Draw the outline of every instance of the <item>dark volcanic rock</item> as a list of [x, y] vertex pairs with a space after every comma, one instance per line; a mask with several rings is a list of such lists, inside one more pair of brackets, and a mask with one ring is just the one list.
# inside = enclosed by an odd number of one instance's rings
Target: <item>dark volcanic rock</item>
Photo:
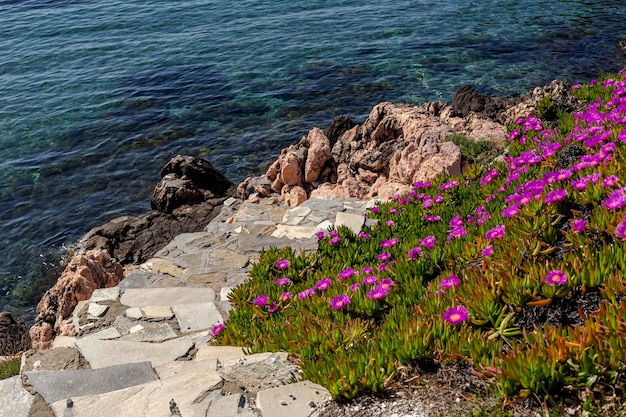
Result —
[[463, 117], [468, 116], [472, 112], [477, 113], [480, 117], [503, 123], [503, 118], [502, 113], [507, 109], [520, 100], [518, 99], [501, 98], [499, 97], [493, 98], [487, 95], [478, 93], [471, 85], [464, 85], [455, 92], [451, 105], [454, 116]]
[[28, 333], [29, 327], [24, 322], [15, 320], [9, 312], [0, 312], [0, 356], [11, 356], [23, 351], [30, 349], [31, 345], [31, 341]]
[[336, 117], [328, 128], [324, 132], [328, 139], [332, 148], [336, 142], [343, 134], [343, 133], [357, 125], [357, 123], [352, 120], [348, 116], [344, 114]]
[[234, 184], [212, 166], [208, 161], [198, 158], [178, 155], [170, 160], [161, 171], [161, 181], [155, 188], [151, 204], [152, 209], [167, 213], [171, 213], [175, 209], [184, 205], [197, 203], [206, 200], [226, 195], [233, 190]]

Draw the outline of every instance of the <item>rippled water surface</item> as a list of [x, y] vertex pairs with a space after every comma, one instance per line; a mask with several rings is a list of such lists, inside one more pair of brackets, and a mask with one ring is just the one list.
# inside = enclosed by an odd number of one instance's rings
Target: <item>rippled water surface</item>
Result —
[[600, 71], [618, 71], [626, 62], [616, 42], [626, 36], [626, 5], [623, 1], [485, 0], [472, 2], [453, 0], [344, 0], [203, 1], [111, 0], [0, 1], [0, 309], [31, 318], [34, 304], [56, 277], [63, 250], [92, 227], [124, 214], [139, 214], [149, 209], [149, 198], [163, 164], [180, 152], [206, 158], [235, 182], [262, 172], [283, 147], [297, 140], [313, 126], [325, 127], [342, 112], [362, 121], [374, 104], [385, 101], [421, 103], [436, 100], [449, 101], [457, 87], [468, 82], [482, 92], [499, 95], [517, 95], [557, 77], [570, 82], [588, 81]]

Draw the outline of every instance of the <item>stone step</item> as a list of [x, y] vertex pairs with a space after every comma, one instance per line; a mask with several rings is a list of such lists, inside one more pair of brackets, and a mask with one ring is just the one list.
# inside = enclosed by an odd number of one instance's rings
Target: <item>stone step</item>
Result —
[[159, 306], [170, 306], [183, 304], [206, 303], [216, 301], [216, 295], [214, 290], [210, 288], [164, 287], [166, 288], [130, 288], [126, 289], [120, 298], [120, 303], [130, 307]]
[[70, 398], [89, 395], [101, 394], [151, 382], [158, 379], [157, 373], [154, 371], [150, 362], [139, 362], [112, 366], [98, 369], [63, 370], [59, 371], [30, 371], [25, 373], [29, 383], [49, 404]]

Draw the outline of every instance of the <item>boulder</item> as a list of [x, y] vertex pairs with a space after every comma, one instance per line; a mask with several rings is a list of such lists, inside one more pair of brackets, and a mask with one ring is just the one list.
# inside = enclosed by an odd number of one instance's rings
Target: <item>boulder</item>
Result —
[[305, 164], [304, 175], [304, 182], [311, 183], [317, 181], [325, 164], [331, 156], [331, 149], [329, 140], [321, 129], [317, 128], [313, 128], [309, 133], [306, 139], [308, 146], [307, 156]]
[[79, 301], [89, 299], [93, 291], [99, 288], [116, 286], [123, 277], [123, 267], [103, 249], [80, 254], [71, 259], [64, 271], [53, 287], [46, 292], [37, 306], [37, 314], [34, 325], [30, 329], [30, 335], [33, 349], [46, 349], [52, 346], [53, 338], [58, 335], [70, 335], [73, 327], [66, 322], [70, 322], [72, 313]]
[[151, 208], [166, 213], [171, 213], [175, 209], [183, 205], [192, 204], [214, 198], [233, 194], [234, 184], [218, 171], [206, 160], [189, 156], [178, 155], [170, 160], [161, 171], [161, 180], [155, 188], [153, 197], [151, 201]]
[[471, 85], [464, 85], [455, 92], [451, 103], [452, 115], [456, 117], [466, 117], [471, 113], [475, 113], [481, 118], [503, 123], [503, 112], [508, 108], [518, 103], [520, 99], [510, 99], [498, 97], [494, 98], [487, 95], [478, 93]]
[[11, 356], [30, 349], [31, 345], [31, 341], [28, 332], [28, 326], [22, 321], [18, 321], [8, 312], [0, 312], [0, 356]]

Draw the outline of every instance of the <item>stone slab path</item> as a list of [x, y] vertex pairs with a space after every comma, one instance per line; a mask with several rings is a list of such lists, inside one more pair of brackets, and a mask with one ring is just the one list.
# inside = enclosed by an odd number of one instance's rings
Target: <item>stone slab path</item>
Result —
[[131, 272], [117, 287], [95, 290], [90, 299], [81, 302], [74, 310], [73, 319], [77, 337], [57, 337], [52, 350], [24, 354], [22, 362], [22, 376], [0, 381], [0, 416], [22, 417], [86, 417], [108, 415], [123, 417], [191, 417], [195, 416], [306, 417], [314, 415], [317, 408], [331, 397], [326, 389], [309, 381], [299, 381], [299, 369], [290, 362], [285, 352], [245, 355], [241, 347], [211, 346], [211, 327], [227, 321], [231, 307], [227, 296], [233, 288], [246, 282], [251, 265], [258, 260], [260, 250], [269, 246], [288, 247], [307, 252], [317, 249], [316, 232], [343, 225], [357, 232], [366, 224], [365, 211], [375, 203], [358, 200], [309, 199], [297, 208], [283, 206], [270, 199], [253, 198], [244, 202], [233, 198], [227, 200], [220, 215], [201, 232], [179, 235], [147, 262]]

